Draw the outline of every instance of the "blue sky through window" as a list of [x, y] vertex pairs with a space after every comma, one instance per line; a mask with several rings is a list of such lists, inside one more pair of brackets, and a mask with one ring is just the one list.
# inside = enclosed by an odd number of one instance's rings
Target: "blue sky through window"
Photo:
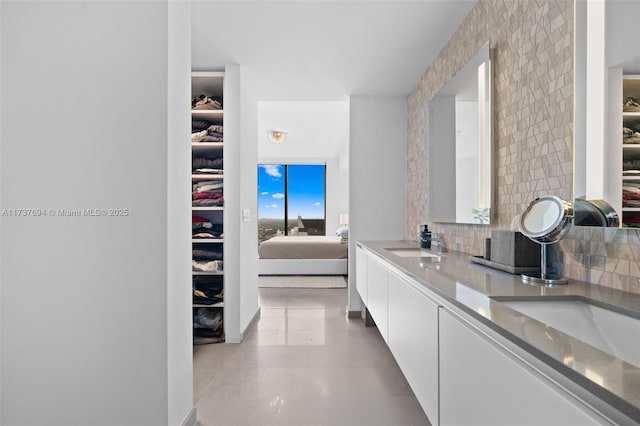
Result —
[[[325, 213], [325, 165], [288, 165], [288, 215], [290, 219], [295, 219], [298, 215], [308, 219], [324, 219]], [[284, 186], [285, 165], [259, 165], [258, 170], [258, 218], [284, 218]]]

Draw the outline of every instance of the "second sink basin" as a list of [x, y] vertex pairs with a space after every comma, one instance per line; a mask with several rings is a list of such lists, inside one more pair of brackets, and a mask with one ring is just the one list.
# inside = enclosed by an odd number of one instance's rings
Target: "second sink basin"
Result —
[[395, 255], [401, 257], [439, 257], [439, 255], [428, 252], [428, 251], [417, 248], [386, 248], [384, 249]]
[[592, 304], [582, 299], [556, 300], [533, 299], [525, 300], [501, 300], [493, 298], [517, 311], [614, 356], [640, 368], [640, 319]]

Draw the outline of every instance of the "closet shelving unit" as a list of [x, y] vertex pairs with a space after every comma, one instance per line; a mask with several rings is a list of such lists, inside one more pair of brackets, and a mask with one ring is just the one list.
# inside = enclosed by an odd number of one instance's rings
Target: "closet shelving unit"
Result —
[[[628, 227], [640, 228], [640, 75], [624, 75], [622, 81], [622, 97], [623, 101], [622, 110], [622, 123], [623, 127], [622, 144], [622, 159], [623, 163], [622, 180], [623, 189], [622, 214], [622, 220], [623, 226]], [[633, 193], [638, 193], [638, 200], [625, 200], [625, 194], [628, 198]], [[630, 171], [639, 171], [639, 173], [634, 173]]]
[[[224, 229], [223, 225], [224, 207], [224, 201], [218, 205], [204, 206], [194, 205], [196, 191], [193, 185], [203, 182], [212, 182], [224, 184], [224, 173], [200, 173], [196, 171], [195, 163], [196, 159], [224, 160], [224, 141], [194, 141], [192, 136], [192, 193], [192, 215], [206, 219], [216, 226], [222, 228], [222, 234], [217, 238], [192, 238], [192, 250], [198, 250], [204, 248], [214, 248], [217, 252], [222, 253], [224, 244]], [[224, 80], [224, 72], [195, 72], [191, 73], [192, 105], [192, 135], [209, 126], [224, 126], [223, 94]], [[224, 328], [224, 262], [222, 269], [218, 271], [203, 271], [193, 270], [193, 291], [202, 290], [209, 294], [215, 293], [211, 288], [220, 289], [223, 300], [215, 304], [193, 303], [194, 317], [197, 310], [204, 308], [215, 313], [222, 312], [222, 327]], [[195, 100], [203, 95], [221, 103], [220, 109], [194, 109]], [[215, 167], [223, 171], [223, 162], [220, 167]], [[220, 340], [224, 342], [224, 331]], [[196, 333], [196, 327], [194, 319], [194, 333]], [[221, 255], [219, 260], [224, 261]]]

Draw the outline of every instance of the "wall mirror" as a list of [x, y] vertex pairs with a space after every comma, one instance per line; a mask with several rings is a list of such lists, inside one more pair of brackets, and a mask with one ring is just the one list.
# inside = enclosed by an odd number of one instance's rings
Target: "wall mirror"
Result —
[[[640, 228], [640, 107], [640, 58], [638, 22], [640, 15], [640, 2], [636, 0], [584, 0], [575, 2], [574, 21], [574, 198], [576, 220], [574, 225], [589, 226], [620, 226], [624, 228]], [[610, 218], [614, 213], [619, 220], [595, 220], [581, 221], [578, 208], [586, 200], [592, 200], [605, 207]]]
[[429, 221], [436, 222], [489, 224], [491, 216], [492, 186], [492, 109], [491, 95], [492, 79], [490, 46], [487, 42], [467, 63], [427, 104], [428, 122], [428, 146], [429, 160], [428, 165], [429, 187]]

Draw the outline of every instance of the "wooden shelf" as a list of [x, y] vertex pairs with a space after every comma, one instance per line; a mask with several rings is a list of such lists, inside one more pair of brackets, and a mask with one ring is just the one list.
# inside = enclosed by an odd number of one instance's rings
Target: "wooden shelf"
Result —
[[209, 121], [213, 124], [222, 124], [223, 122], [224, 114], [223, 110], [192, 110], [192, 119], [201, 120], [205, 120]]
[[211, 180], [223, 180], [223, 174], [192, 174], [192, 179]]
[[202, 238], [200, 239], [192, 239], [192, 243], [224, 243], [224, 240], [222, 239], [208, 239]]
[[224, 142], [193, 142], [191, 143], [192, 149], [200, 149], [198, 148], [207, 149], [222, 149], [224, 144]]
[[196, 271], [192, 271], [192, 274], [195, 275], [205, 275], [220, 276], [224, 275], [224, 271], [206, 272]]
[[193, 306], [193, 308], [223, 308], [224, 306], [224, 302], [220, 302], [215, 304], [210, 305], [204, 304], [198, 304], [194, 303]]
[[622, 113], [623, 117], [639, 117], [640, 119], [640, 112], [624, 112]]
[[640, 207], [622, 207], [623, 212], [624, 211], [635, 212], [640, 212]]
[[221, 206], [204, 207], [202, 206], [192, 206], [192, 211], [223, 211], [225, 207]]

